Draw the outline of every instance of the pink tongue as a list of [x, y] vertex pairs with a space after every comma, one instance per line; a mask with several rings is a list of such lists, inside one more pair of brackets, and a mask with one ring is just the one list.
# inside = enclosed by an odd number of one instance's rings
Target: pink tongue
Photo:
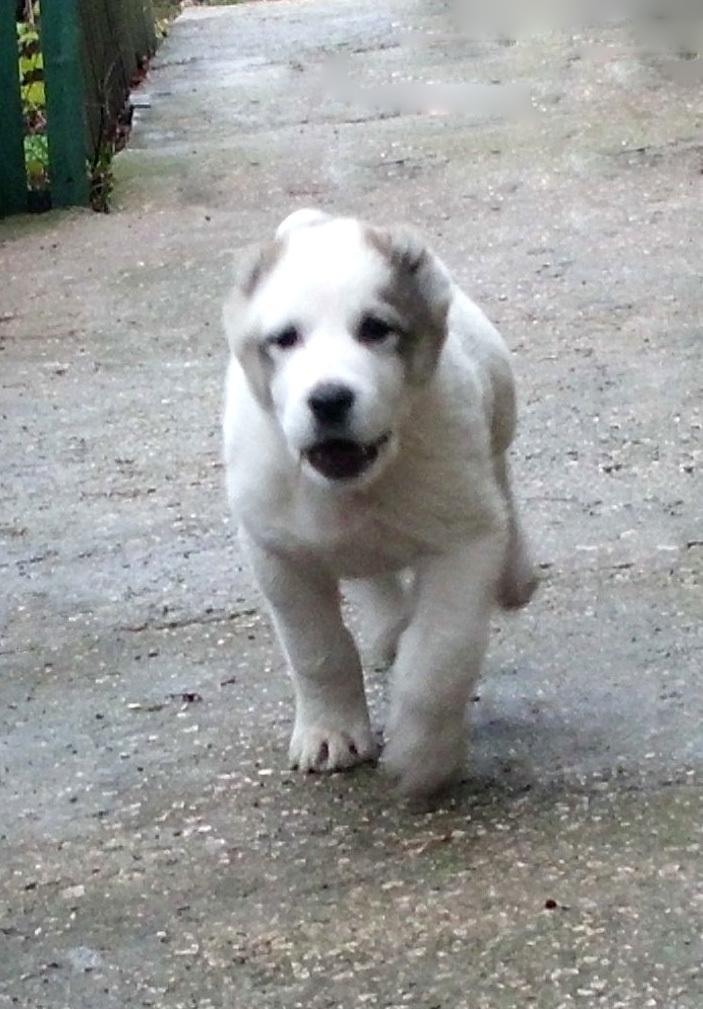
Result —
[[325, 442], [315, 446], [306, 454], [310, 463], [316, 470], [329, 479], [339, 480], [355, 478], [376, 456], [378, 451], [374, 448], [367, 448], [356, 443], [340, 439]]

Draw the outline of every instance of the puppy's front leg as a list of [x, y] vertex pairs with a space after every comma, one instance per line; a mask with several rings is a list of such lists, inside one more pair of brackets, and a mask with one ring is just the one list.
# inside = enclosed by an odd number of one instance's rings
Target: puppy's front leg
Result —
[[463, 764], [465, 740], [464, 723], [467, 705], [475, 687], [488, 643], [490, 614], [505, 548], [505, 537], [496, 533], [469, 544], [457, 546], [452, 553], [429, 559], [418, 569], [416, 611], [401, 639], [396, 662], [388, 740], [384, 754], [385, 767], [398, 781], [401, 792], [413, 798], [429, 797], [450, 783]]
[[312, 563], [275, 554], [247, 536], [242, 536], [244, 546], [269, 605], [280, 643], [287, 658], [295, 692], [296, 711], [295, 724], [290, 746], [290, 765], [305, 771], [328, 771], [341, 770], [378, 757], [378, 748], [372, 733], [365, 697], [361, 665], [355, 644], [341, 617], [339, 591], [336, 581]]

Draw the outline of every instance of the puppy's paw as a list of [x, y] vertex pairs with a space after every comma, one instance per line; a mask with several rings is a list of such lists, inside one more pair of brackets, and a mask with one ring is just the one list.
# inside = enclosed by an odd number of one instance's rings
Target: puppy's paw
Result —
[[443, 732], [404, 726], [400, 723], [383, 750], [382, 768], [391, 778], [400, 794], [415, 804], [425, 804], [429, 806], [460, 778], [465, 759], [465, 743], [463, 730], [454, 729]]
[[346, 770], [360, 763], [375, 762], [379, 754], [379, 747], [368, 725], [344, 727], [326, 725], [300, 726], [296, 724], [289, 749], [289, 761], [292, 768], [307, 772], [330, 772]]

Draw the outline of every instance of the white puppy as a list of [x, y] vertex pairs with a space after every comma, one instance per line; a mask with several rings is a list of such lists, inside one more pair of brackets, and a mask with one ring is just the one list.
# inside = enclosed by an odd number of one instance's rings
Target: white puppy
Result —
[[520, 607], [532, 596], [535, 580], [512, 498], [506, 455], [515, 427], [514, 387], [506, 344], [485, 316], [455, 285], [443, 263], [412, 234], [305, 209], [290, 216], [241, 273], [223, 314], [231, 349], [224, 428], [229, 497], [250, 562], [267, 599], [295, 686], [296, 718], [290, 749], [291, 764], [308, 771], [338, 770], [377, 757], [357, 649], [340, 613], [340, 580], [351, 591], [387, 657], [396, 659], [383, 762], [407, 795], [427, 796], [446, 786], [463, 764], [465, 713], [486, 651], [492, 606]]

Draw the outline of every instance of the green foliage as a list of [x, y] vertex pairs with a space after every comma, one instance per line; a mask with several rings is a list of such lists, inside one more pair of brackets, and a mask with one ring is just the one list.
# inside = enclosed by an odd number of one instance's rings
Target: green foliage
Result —
[[104, 213], [110, 213], [110, 200], [114, 181], [112, 163], [115, 151], [114, 143], [105, 141], [99, 147], [91, 164], [90, 160], [87, 166], [91, 184], [91, 205], [93, 210]]
[[25, 136], [24, 141], [25, 160], [29, 189], [45, 189], [48, 185], [48, 143], [46, 135], [37, 133]]
[[180, 0], [155, 0], [154, 7], [154, 11], [156, 22], [156, 33], [158, 39], [162, 39], [168, 35], [170, 23], [180, 13]]
[[19, 68], [23, 109], [26, 116], [44, 110], [46, 102], [45, 96], [43, 66], [43, 57], [40, 46], [39, 34], [34, 24], [22, 22], [17, 25], [19, 56]]
[[25, 131], [24, 146], [26, 171], [29, 190], [46, 190], [49, 185], [48, 143], [46, 133], [46, 101], [44, 79], [43, 58], [38, 27], [40, 15], [39, 1], [27, 5], [25, 15], [27, 20], [17, 23], [18, 55], [21, 94]]

